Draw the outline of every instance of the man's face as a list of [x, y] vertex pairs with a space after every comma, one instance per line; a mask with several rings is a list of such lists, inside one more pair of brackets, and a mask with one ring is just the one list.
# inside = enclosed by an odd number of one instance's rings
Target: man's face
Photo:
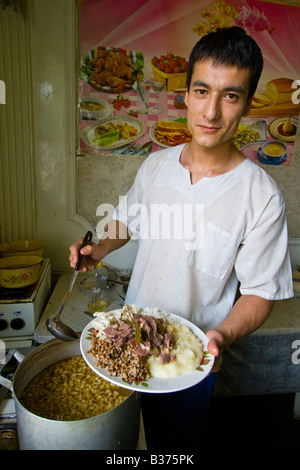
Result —
[[203, 148], [214, 148], [232, 139], [235, 133], [241, 118], [248, 110], [250, 105], [247, 101], [250, 78], [250, 70], [247, 68], [238, 68], [237, 66], [219, 65], [213, 66], [212, 61], [209, 59], [202, 62], [195, 63], [194, 70], [192, 76], [190, 88], [185, 97], [187, 108], [188, 127], [193, 137], [193, 141]]

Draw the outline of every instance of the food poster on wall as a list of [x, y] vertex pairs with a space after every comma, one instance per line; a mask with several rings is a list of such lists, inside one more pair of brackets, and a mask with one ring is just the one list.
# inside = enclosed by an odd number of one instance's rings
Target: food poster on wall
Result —
[[[238, 25], [244, 28], [258, 43], [264, 56], [264, 69], [249, 114], [243, 118], [234, 139], [236, 146], [251, 160], [264, 165], [291, 165], [300, 107], [300, 64], [298, 57], [300, 42], [300, 8], [261, 1], [222, 0], [216, 1], [196, 0], [131, 0], [127, 2], [116, 0], [112, 3], [107, 0], [82, 0], [81, 17], [80, 112], [80, 149], [82, 153], [116, 153], [148, 155], [150, 152], [189, 141], [191, 137], [186, 125], [186, 109], [184, 101], [187, 62], [191, 49], [202, 36], [219, 27]], [[271, 140], [273, 144], [266, 149], [265, 144]]]

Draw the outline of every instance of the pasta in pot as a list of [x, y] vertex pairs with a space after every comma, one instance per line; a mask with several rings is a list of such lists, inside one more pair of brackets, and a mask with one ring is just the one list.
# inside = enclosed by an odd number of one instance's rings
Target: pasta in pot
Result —
[[130, 395], [130, 391], [114, 385], [95, 374], [86, 364], [82, 356], [73, 356], [73, 357], [60, 361], [48, 367], [35, 376], [26, 387], [20, 398], [21, 404], [29, 411], [43, 418], [61, 421], [72, 421], [90, 418], [106, 412], [119, 405]]

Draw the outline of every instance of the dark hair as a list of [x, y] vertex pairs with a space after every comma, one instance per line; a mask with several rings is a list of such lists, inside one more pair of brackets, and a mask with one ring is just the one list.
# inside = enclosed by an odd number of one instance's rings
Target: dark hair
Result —
[[250, 81], [248, 99], [251, 99], [255, 92], [263, 67], [263, 59], [261, 50], [253, 38], [246, 33], [241, 27], [233, 26], [233, 27], [218, 29], [214, 32], [209, 33], [201, 38], [194, 47], [190, 55], [187, 72], [187, 87], [189, 91], [195, 63], [203, 61], [207, 59], [212, 59], [214, 64], [235, 65], [241, 68], [250, 68]]

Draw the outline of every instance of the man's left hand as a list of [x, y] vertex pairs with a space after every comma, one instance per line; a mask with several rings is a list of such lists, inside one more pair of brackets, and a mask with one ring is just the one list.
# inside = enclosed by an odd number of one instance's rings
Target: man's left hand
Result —
[[223, 335], [218, 331], [213, 329], [206, 331], [206, 335], [209, 339], [207, 346], [208, 351], [214, 356], [215, 356], [215, 360], [213, 368], [211, 372], [217, 372], [219, 371], [221, 367], [222, 357], [222, 353], [225, 346], [225, 343]]

